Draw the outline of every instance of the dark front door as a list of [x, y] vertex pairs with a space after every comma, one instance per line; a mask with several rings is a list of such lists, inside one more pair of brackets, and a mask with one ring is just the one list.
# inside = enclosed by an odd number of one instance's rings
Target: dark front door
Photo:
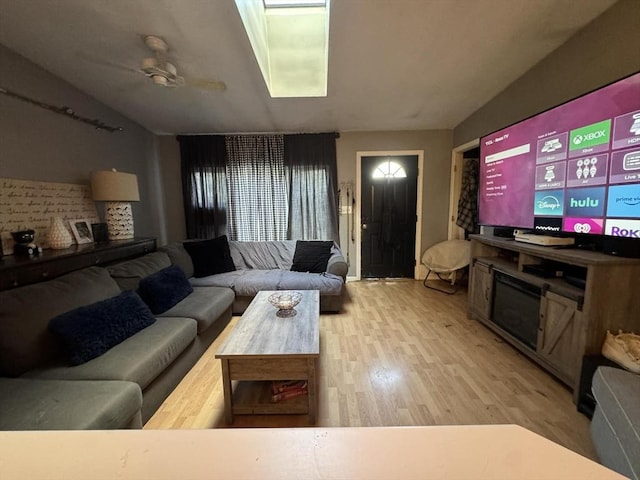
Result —
[[366, 278], [379, 278], [414, 277], [417, 188], [418, 166], [418, 157], [414, 155], [405, 156], [370, 156], [361, 158], [362, 185], [361, 206], [361, 277]]

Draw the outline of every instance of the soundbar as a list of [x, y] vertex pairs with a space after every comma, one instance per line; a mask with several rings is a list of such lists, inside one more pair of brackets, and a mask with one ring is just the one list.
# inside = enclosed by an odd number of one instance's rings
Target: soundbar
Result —
[[576, 242], [574, 238], [564, 237], [558, 237], [534, 234], [524, 231], [518, 230], [514, 230], [514, 240], [521, 242], [544, 246], [553, 246], [572, 245]]

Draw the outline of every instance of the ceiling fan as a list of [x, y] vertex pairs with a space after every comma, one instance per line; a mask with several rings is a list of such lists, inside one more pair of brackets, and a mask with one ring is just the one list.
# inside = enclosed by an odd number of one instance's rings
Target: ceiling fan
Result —
[[168, 45], [160, 36], [149, 35], [144, 38], [145, 45], [154, 53], [154, 57], [144, 58], [141, 62], [140, 67], [140, 71], [152, 80], [154, 84], [166, 87], [170, 87], [191, 86], [201, 88], [216, 90], [225, 90], [226, 86], [224, 82], [216, 80], [211, 80], [187, 78], [178, 74], [177, 69], [174, 64], [170, 63], [167, 59]]
[[223, 91], [227, 88], [225, 83], [219, 80], [186, 77], [179, 75], [176, 66], [168, 60], [167, 52], [169, 51], [168, 45], [160, 36], [148, 35], [144, 37], [145, 45], [153, 52], [153, 56], [141, 60], [139, 68], [135, 68], [89, 57], [85, 55], [82, 55], [86, 60], [106, 66], [137, 73], [141, 73], [150, 78], [155, 85], [172, 88], [173, 87], [182, 87], [187, 86], [209, 90]]
[[186, 78], [178, 74], [176, 66], [167, 60], [168, 45], [160, 36], [148, 35], [144, 37], [145, 45], [154, 53], [154, 57], [144, 58], [141, 62], [139, 71], [151, 78], [154, 84], [166, 87], [173, 87], [190, 86], [207, 89], [224, 91], [227, 88], [224, 82], [217, 80], [213, 80]]

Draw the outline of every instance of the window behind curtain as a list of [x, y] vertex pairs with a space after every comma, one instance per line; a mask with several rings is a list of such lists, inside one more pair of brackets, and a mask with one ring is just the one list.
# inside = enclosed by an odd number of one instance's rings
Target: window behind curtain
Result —
[[323, 134], [198, 136], [178, 136], [181, 148], [183, 189], [188, 238], [206, 238], [227, 234], [231, 240], [252, 241], [295, 239], [324, 239], [338, 241], [337, 182], [335, 133]]
[[227, 164], [227, 187], [229, 194], [228, 223], [228, 235], [231, 240], [248, 241], [282, 240], [287, 238], [288, 207], [284, 168], [282, 135], [240, 135], [242, 136], [226, 136]]

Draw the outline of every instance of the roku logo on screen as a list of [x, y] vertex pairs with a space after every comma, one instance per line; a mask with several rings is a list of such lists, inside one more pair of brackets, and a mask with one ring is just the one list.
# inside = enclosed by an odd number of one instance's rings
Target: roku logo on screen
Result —
[[615, 219], [611, 220], [607, 220], [605, 233], [608, 235], [630, 238], [640, 238], [640, 220], [618, 220]]

